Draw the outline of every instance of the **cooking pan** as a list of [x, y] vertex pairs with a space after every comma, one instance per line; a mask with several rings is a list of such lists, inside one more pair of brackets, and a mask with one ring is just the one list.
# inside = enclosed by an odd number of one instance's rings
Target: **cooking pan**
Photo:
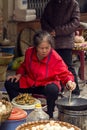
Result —
[[56, 103], [58, 108], [60, 109], [64, 109], [76, 111], [80, 111], [87, 110], [87, 99], [81, 98], [72, 98], [70, 104], [69, 102], [69, 98], [62, 97], [64, 98], [58, 99], [58, 101]]

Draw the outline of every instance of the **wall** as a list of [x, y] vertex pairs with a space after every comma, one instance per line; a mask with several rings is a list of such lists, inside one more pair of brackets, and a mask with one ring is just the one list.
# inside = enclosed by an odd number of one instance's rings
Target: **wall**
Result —
[[0, 0], [0, 9], [2, 9], [3, 5], [2, 1], [4, 0]]
[[[16, 41], [16, 37], [15, 39], [16, 35], [16, 27], [14, 23], [11, 25], [7, 22], [12, 19], [12, 18], [14, 7], [15, 0], [0, 0], [0, 9], [1, 7], [3, 9], [3, 13], [4, 25], [8, 30], [8, 35], [10, 39], [11, 37], [12, 41]], [[87, 14], [83, 14], [82, 12], [81, 17], [81, 21], [83, 22], [87, 22]], [[32, 2], [37, 1], [35, 0], [27, 0], [30, 2], [28, 7], [31, 8], [32, 6]], [[87, 0], [77, 0], [81, 5], [82, 3], [81, 7], [82, 6], [84, 1], [87, 1]], [[40, 0], [40, 1], [40, 2], [46, 1], [50, 1], [48, 0], [41, 0], [43, 1]], [[40, 3], [39, 3], [39, 6], [41, 6]], [[42, 7], [41, 10], [42, 12]], [[37, 0], [38, 2], [39, 0]]]
[[77, 0], [80, 5], [80, 9], [81, 13], [87, 13], [87, 0]]
[[0, 0], [0, 41], [2, 41], [3, 37], [3, 22], [2, 9], [3, 7], [2, 0]]
[[4, 16], [3, 14], [4, 18], [4, 22], [6, 22], [10, 19], [12, 18], [14, 5], [13, 6], [14, 0], [2, 0], [3, 2], [3, 12]]
[[[3, 12], [3, 27], [6, 27], [7, 31], [8, 38], [11, 39], [12, 37], [10, 31], [9, 32], [10, 28], [8, 22], [8, 21], [12, 19], [14, 6], [14, 0], [0, 0], [0, 2]], [[13, 31], [14, 31], [14, 30], [13, 29]]]

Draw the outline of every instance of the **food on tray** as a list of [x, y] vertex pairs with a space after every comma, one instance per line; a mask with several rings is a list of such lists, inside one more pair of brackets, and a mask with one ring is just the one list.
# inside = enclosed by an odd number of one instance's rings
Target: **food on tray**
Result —
[[44, 121], [30, 122], [23, 124], [17, 127], [16, 130], [55, 130], [53, 129], [57, 130], [61, 130], [59, 129], [64, 130], [81, 130], [81, 129], [69, 123], [59, 121], [55, 121], [51, 120], [49, 121]]
[[77, 44], [85, 42], [85, 38], [81, 35], [80, 36], [80, 32], [78, 31], [76, 31], [76, 34], [74, 40], [75, 40], [75, 44], [76, 42]]
[[[9, 102], [4, 100], [0, 100], [0, 125], [8, 119], [12, 110], [12, 104]], [[1, 128], [1, 127], [0, 126], [0, 128]]]
[[74, 40], [75, 44], [74, 42], [74, 48], [72, 49], [77, 50], [87, 50], [87, 41], [85, 41], [85, 38], [83, 36], [79, 35], [79, 31], [76, 31], [76, 34]]
[[44, 125], [43, 124], [39, 125], [38, 124], [35, 128], [34, 126], [30, 129], [35, 130], [39, 130], [43, 129], [42, 130], [46, 129], [47, 130], [51, 130], [49, 129], [53, 130], [55, 129], [56, 130], [60, 129], [63, 130], [74, 130], [74, 128], [72, 128], [72, 127], [68, 129], [66, 126], [61, 126], [60, 124], [53, 122], [55, 121], [50, 121], [50, 122]]
[[0, 113], [6, 112], [6, 105], [4, 104], [2, 104], [4, 103], [0, 101]]
[[61, 130], [59, 129], [64, 130], [75, 130], [73, 127], [69, 128], [65, 127], [67, 126], [62, 126], [59, 124], [53, 121], [51, 121], [48, 123], [43, 125], [43, 124], [35, 126], [32, 127], [31, 130], [45, 130], [43, 129], [47, 130], [51, 130], [49, 129], [54, 130]]
[[23, 105], [27, 104], [30, 105], [35, 103], [35, 98], [28, 94], [29, 93], [23, 93], [25, 94], [20, 94], [15, 98], [15, 102], [18, 104]]
[[77, 50], [87, 50], [87, 41], [83, 42], [85, 43], [78, 43], [80, 44], [76, 43], [74, 44], [74, 48], [72, 49]]
[[85, 40], [83, 36], [80, 36], [76, 35], [75, 38], [75, 43], [81, 43], [85, 42]]

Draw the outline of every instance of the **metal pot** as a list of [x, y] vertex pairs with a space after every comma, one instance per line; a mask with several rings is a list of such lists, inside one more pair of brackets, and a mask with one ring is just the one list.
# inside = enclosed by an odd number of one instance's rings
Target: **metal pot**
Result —
[[69, 103], [69, 99], [64, 97], [65, 98], [59, 99], [56, 103], [58, 108], [61, 109], [65, 109], [69, 110], [78, 111], [87, 110], [87, 99], [81, 98], [73, 98], [71, 99], [71, 103]]

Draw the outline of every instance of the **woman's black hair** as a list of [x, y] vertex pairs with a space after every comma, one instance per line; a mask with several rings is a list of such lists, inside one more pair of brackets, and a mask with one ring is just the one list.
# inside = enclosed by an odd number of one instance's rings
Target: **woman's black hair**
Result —
[[42, 43], [44, 41], [48, 42], [51, 46], [53, 49], [54, 47], [54, 39], [47, 31], [43, 31], [41, 30], [37, 32], [36, 33], [33, 38], [33, 44], [35, 47], [39, 47], [37, 46]]

